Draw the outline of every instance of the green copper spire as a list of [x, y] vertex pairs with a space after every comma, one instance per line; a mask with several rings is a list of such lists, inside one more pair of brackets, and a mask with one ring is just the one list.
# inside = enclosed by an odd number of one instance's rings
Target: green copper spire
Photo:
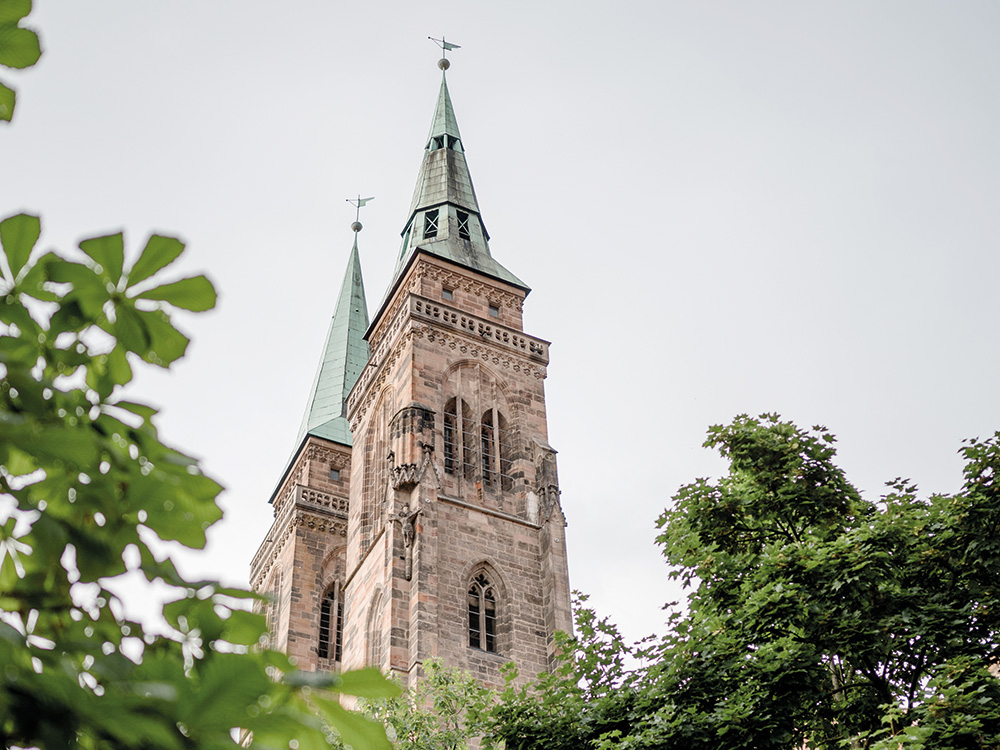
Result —
[[[356, 234], [355, 240], [327, 336], [325, 348], [317, 371], [296, 444], [300, 444], [306, 433], [348, 446], [352, 446], [352, 437], [346, 414], [346, 400], [369, 357], [368, 343], [363, 338], [369, 322], [362, 277]], [[357, 233], [362, 225], [356, 221], [353, 227]]]
[[527, 290], [528, 286], [491, 257], [488, 243], [489, 237], [481, 217], [444, 71], [450, 66], [450, 61], [443, 59], [438, 63], [443, 72], [441, 85], [407, 221], [402, 234], [403, 240], [388, 293], [394, 288], [414, 255], [420, 250]]
[[443, 73], [441, 86], [427, 143], [429, 149], [433, 139], [438, 136], [447, 135], [453, 137], [457, 142], [461, 140], [457, 122], [444, 73]]

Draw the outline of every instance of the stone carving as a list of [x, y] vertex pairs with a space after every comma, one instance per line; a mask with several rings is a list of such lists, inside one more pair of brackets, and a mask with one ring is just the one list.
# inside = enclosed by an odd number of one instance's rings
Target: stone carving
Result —
[[327, 493], [300, 485], [295, 487], [296, 502], [303, 502], [322, 507], [341, 517], [346, 518], [348, 514], [349, 502], [348, 498], [336, 497]]
[[560, 499], [561, 492], [555, 484], [537, 488], [537, 493], [539, 500], [539, 523], [543, 523], [549, 520], [553, 511], [557, 506], [561, 509]]
[[546, 342], [528, 336], [518, 331], [487, 322], [474, 316], [465, 314], [456, 309], [437, 304], [424, 298], [413, 296], [411, 300], [412, 305], [411, 310], [418, 317], [429, 318], [458, 329], [474, 334], [491, 343], [496, 343], [547, 361], [547, 349]]
[[296, 513], [295, 518], [296, 525], [321, 532], [326, 532], [344, 537], [346, 537], [347, 531], [347, 525], [346, 520], [331, 518], [310, 513], [301, 510]]
[[494, 287], [468, 277], [454, 273], [435, 265], [425, 264], [421, 269], [427, 277], [440, 282], [445, 286], [452, 289], [460, 288], [469, 293], [479, 297], [486, 297], [491, 304], [523, 310], [524, 297], [503, 291]]
[[389, 455], [390, 465], [390, 476], [393, 489], [407, 489], [421, 482], [429, 466], [437, 479], [437, 468], [432, 457], [433, 445], [428, 443], [420, 442], [422, 457], [419, 463], [412, 463], [396, 466], [394, 462], [395, 454], [391, 451]]
[[400, 523], [404, 548], [405, 570], [405, 580], [410, 581], [412, 577], [413, 550], [416, 533], [416, 520], [421, 511], [419, 507], [411, 512], [409, 503], [404, 503], [401, 507], [399, 512], [389, 517], [389, 521]]
[[331, 469], [335, 469], [341, 471], [350, 467], [350, 454], [345, 452], [334, 450], [326, 446], [315, 444], [311, 444], [307, 450], [306, 459], [310, 461], [320, 461], [329, 465]]
[[540, 379], [544, 378], [546, 374], [545, 368], [525, 361], [515, 353], [502, 351], [485, 344], [471, 343], [462, 338], [448, 332], [439, 330], [427, 325], [413, 328], [413, 335], [419, 338], [426, 337], [428, 341], [437, 343], [442, 346], [449, 346], [454, 343], [460, 352], [470, 357], [480, 359], [484, 362], [491, 363]]

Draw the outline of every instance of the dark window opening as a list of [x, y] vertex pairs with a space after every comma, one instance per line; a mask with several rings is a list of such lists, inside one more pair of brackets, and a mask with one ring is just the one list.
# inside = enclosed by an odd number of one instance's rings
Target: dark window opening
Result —
[[491, 304], [489, 307], [489, 315], [492, 317], [499, 317], [499, 307]]
[[460, 475], [467, 479], [473, 479], [476, 468], [476, 424], [468, 404], [458, 397], [449, 400], [446, 404], [444, 412], [444, 461], [446, 474]]
[[442, 295], [443, 299], [451, 301], [453, 298], [453, 290], [446, 288], [442, 290]]
[[456, 439], [457, 417], [455, 410], [455, 399], [448, 402], [444, 416], [444, 454], [445, 472], [449, 474], [455, 474], [458, 461], [458, 451]]
[[331, 469], [329, 475], [330, 479], [334, 481], [340, 481], [340, 471], [336, 469]]
[[497, 412], [498, 423], [496, 428], [497, 440], [497, 453], [499, 460], [499, 477], [502, 489], [509, 492], [513, 487], [511, 448], [512, 442], [507, 421], [502, 413]]
[[458, 226], [458, 234], [461, 239], [469, 240], [471, 237], [469, 226], [469, 214], [464, 212], [459, 211], [457, 212]]
[[492, 585], [484, 573], [480, 573], [473, 580], [468, 591], [469, 639], [470, 647], [482, 649], [488, 652], [497, 653], [496, 633], [497, 611], [495, 594]]
[[342, 657], [342, 642], [343, 602], [332, 591], [323, 598], [321, 605], [318, 652], [320, 658], [340, 661]]
[[493, 486], [495, 475], [493, 464], [493, 449], [494, 441], [493, 418], [492, 410], [484, 412], [481, 422], [480, 433], [482, 474], [484, 486], [490, 487]]
[[477, 420], [473, 417], [469, 404], [462, 397], [453, 397], [445, 403], [442, 422], [444, 473], [474, 481], [482, 481], [482, 488], [499, 488], [504, 491], [513, 490], [513, 438], [510, 424], [502, 412], [494, 408], [486, 409]]
[[433, 138], [432, 139], [432, 150], [437, 150], [443, 148], [445, 144], [445, 136], [438, 136]]
[[424, 233], [423, 234], [424, 238], [432, 238], [437, 236], [438, 232], [438, 222], [439, 212], [436, 208], [435, 210], [427, 211], [425, 215]]

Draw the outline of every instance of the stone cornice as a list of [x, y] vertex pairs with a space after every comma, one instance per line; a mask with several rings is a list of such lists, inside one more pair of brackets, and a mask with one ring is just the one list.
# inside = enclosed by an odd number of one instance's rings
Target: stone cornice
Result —
[[392, 323], [407, 294], [418, 290], [422, 279], [429, 278], [452, 289], [461, 289], [471, 295], [486, 299], [489, 303], [523, 311], [524, 294], [509, 291], [480, 278], [445, 267], [441, 262], [420, 255], [407, 277], [405, 285], [396, 290], [396, 300], [382, 317], [380, 322], [371, 332], [369, 339], [372, 349], [373, 358], [377, 355], [380, 345], [389, 334]]
[[[352, 431], [357, 434], [367, 410], [380, 393], [394, 365], [401, 355], [406, 345], [414, 338], [425, 338], [429, 341], [452, 348], [462, 355], [540, 379], [545, 378], [548, 359], [548, 343], [506, 327], [499, 326], [460, 311], [438, 305], [427, 299], [411, 293], [395, 308], [396, 320], [391, 323], [392, 341], [384, 340], [379, 352], [389, 351], [380, 362], [373, 356], [361, 374], [348, 400], [348, 413]], [[404, 324], [408, 321], [414, 321], [408, 328]]]
[[348, 500], [306, 487], [297, 485], [292, 495], [294, 501], [287, 504], [280, 517], [275, 519], [264, 541], [251, 562], [251, 584], [254, 589], [260, 591], [269, 572], [296, 529], [302, 527], [346, 538], [347, 530]]
[[494, 323], [454, 308], [411, 293], [410, 298], [410, 313], [412, 317], [432, 323], [438, 323], [454, 331], [469, 334], [472, 341], [480, 340], [505, 350], [524, 355], [542, 365], [548, 364], [548, 350], [549, 342], [527, 335], [520, 331]]

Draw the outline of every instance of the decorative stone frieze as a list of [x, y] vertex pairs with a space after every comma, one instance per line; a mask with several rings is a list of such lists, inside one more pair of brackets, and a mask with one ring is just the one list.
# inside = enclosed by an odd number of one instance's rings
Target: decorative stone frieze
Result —
[[513, 329], [491, 323], [481, 318], [464, 313], [460, 310], [412, 294], [409, 300], [411, 316], [430, 322], [440, 323], [454, 330], [466, 332], [492, 344], [501, 346], [523, 354], [544, 364], [548, 363], [547, 342], [524, 334]]
[[445, 286], [454, 289], [459, 288], [468, 293], [488, 300], [491, 304], [508, 306], [523, 311], [523, 297], [497, 288], [480, 281], [475, 280], [466, 275], [456, 273], [433, 264], [425, 264], [423, 268], [427, 277], [431, 278]]
[[308, 512], [303, 510], [296, 511], [295, 520], [297, 525], [308, 529], [337, 535], [346, 538], [347, 532], [347, 525], [346, 520]]
[[546, 369], [511, 351], [504, 351], [492, 346], [471, 342], [464, 336], [458, 335], [426, 325], [414, 327], [413, 335], [455, 350], [462, 355], [517, 372], [521, 372], [537, 379], [545, 379]]
[[341, 450], [336, 450], [327, 446], [314, 443], [308, 447], [306, 455], [307, 460], [312, 461], [318, 461], [328, 464], [332, 469], [341, 470], [349, 469], [350, 465], [350, 454]]

